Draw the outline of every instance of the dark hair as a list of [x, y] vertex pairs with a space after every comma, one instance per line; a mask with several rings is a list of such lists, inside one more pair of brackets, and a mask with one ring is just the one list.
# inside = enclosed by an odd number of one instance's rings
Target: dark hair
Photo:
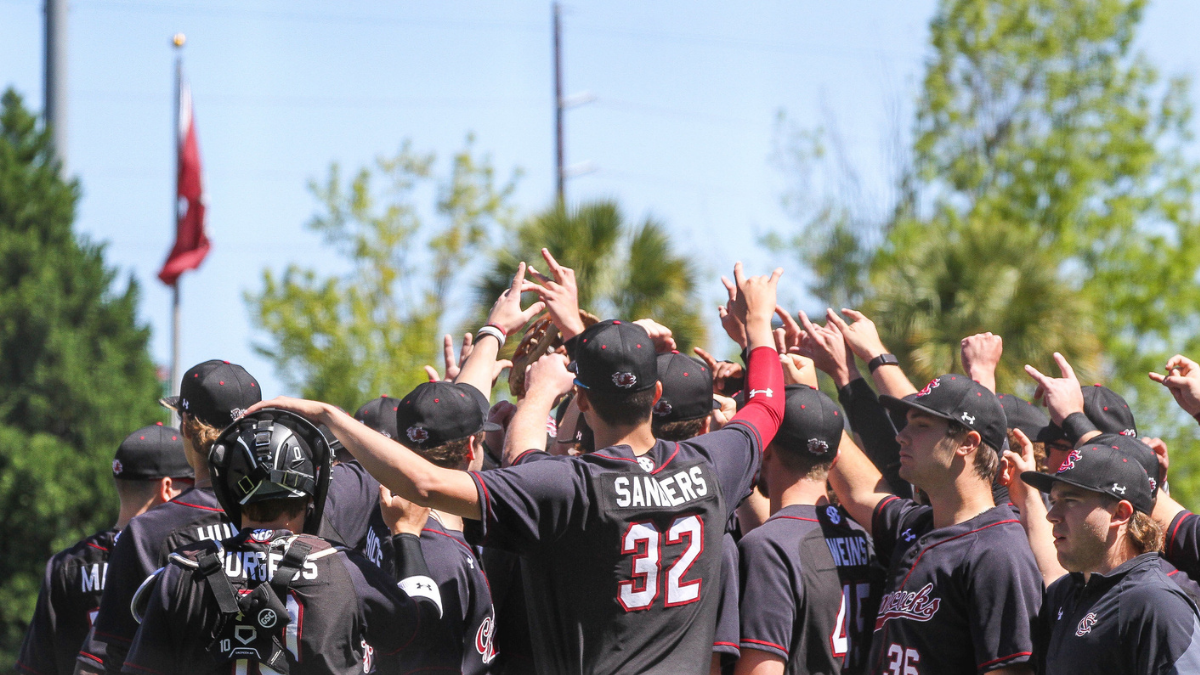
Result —
[[783, 464], [788, 470], [807, 479], [816, 481], [825, 480], [835, 457], [836, 453], [828, 453], [830, 456], [816, 456], [799, 446], [772, 441], [770, 446]]
[[119, 498], [123, 501], [142, 503], [148, 501], [158, 494], [162, 479], [151, 479], [147, 480], [114, 478]]
[[432, 448], [414, 448], [415, 452], [430, 462], [440, 467], [456, 470], [468, 453], [470, 437], [469, 437], [454, 440]]
[[[981, 440], [974, 457], [973, 468], [978, 477], [989, 483], [993, 482], [999, 467], [999, 453], [997, 449], [992, 447]], [[961, 442], [970, 430], [957, 421], [947, 420], [947, 436]]]
[[608, 425], [620, 427], [635, 426], [644, 423], [650, 419], [653, 406], [655, 402], [655, 387], [640, 391], [626, 394], [605, 394], [593, 396], [589, 391], [588, 400], [598, 417]]
[[311, 499], [281, 498], [250, 503], [242, 505], [241, 510], [243, 522], [252, 521], [263, 523], [273, 521], [286, 514], [290, 518], [298, 517], [303, 514]]
[[667, 441], [684, 441], [700, 435], [707, 417], [701, 417], [696, 419], [686, 420], [679, 420], [668, 422], [659, 422], [656, 418], [652, 422], [653, 434], [656, 438]]

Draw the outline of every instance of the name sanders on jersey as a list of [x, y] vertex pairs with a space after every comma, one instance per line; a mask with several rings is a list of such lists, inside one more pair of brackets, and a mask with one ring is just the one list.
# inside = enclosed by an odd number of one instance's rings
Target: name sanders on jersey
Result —
[[675, 507], [703, 497], [709, 494], [701, 466], [696, 466], [665, 477], [658, 477], [647, 475], [621, 475], [613, 480], [617, 507], [637, 507], [654, 506]]

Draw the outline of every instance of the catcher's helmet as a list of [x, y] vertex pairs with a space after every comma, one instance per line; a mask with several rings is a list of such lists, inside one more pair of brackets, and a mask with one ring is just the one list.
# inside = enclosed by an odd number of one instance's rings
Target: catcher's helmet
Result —
[[291, 412], [272, 408], [267, 408], [241, 418], [224, 429], [213, 445], [208, 458], [215, 493], [225, 512], [235, 524], [241, 527], [241, 509], [242, 505], [273, 499], [312, 499], [312, 506], [305, 520], [304, 533], [316, 534], [322, 515], [330, 479], [332, 453], [327, 440], [317, 427], [305, 419]]

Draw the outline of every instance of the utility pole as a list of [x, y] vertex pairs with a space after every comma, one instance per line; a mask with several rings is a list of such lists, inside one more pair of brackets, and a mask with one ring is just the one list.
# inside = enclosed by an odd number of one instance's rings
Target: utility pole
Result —
[[[182, 75], [182, 49], [186, 41], [184, 33], [177, 33], [171, 38], [175, 51], [174, 122], [172, 130], [172, 144], [175, 150], [176, 188], [173, 192], [171, 212], [176, 228], [181, 217], [179, 207], [179, 170], [181, 159], [183, 136], [180, 126]], [[180, 278], [172, 286], [172, 326], [170, 390], [172, 396], [178, 395], [182, 377], [181, 362], [181, 329]], [[179, 412], [172, 410], [172, 426], [180, 426]]]
[[68, 130], [67, 117], [67, 0], [44, 0], [45, 23], [44, 88], [44, 120], [50, 129], [55, 155], [60, 162], [62, 175], [67, 175], [67, 134]]
[[559, 206], [565, 206], [565, 184], [563, 115], [564, 109], [562, 78], [561, 45], [561, 10], [559, 2], [553, 2], [553, 9], [554, 82], [556, 141], [556, 194]]

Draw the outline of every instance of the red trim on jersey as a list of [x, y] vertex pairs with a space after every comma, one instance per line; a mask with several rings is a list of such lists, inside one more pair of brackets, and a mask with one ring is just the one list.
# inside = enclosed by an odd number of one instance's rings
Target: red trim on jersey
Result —
[[1168, 577], [1172, 576], [1178, 573], [1178, 571], [1180, 570], [1176, 569], [1166, 574]]
[[1176, 523], [1169, 536], [1169, 540], [1165, 548], [1167, 557], [1172, 556], [1172, 551], [1175, 541], [1175, 539], [1178, 529], [1189, 516], [1195, 516], [1192, 513], [1184, 511]]
[[817, 519], [784, 515], [776, 515], [778, 516], [773, 516], [768, 520], [773, 520], [777, 518], [784, 519], [789, 519], [808, 522], [821, 522]]
[[423, 528], [422, 533], [427, 532], [447, 537], [466, 550], [474, 557], [474, 551], [467, 545], [451, 534], [430, 528]]
[[741, 638], [741, 643], [748, 643], [762, 645], [772, 647], [781, 650], [786, 654], [789, 650], [783, 646], [770, 642], [757, 640], [746, 638]]
[[522, 453], [515, 458], [508, 466], [514, 466], [519, 464], [524, 458], [533, 453], [540, 452], [544, 452], [536, 449], [531, 449]]
[[[631, 579], [618, 582], [617, 600], [626, 612], [639, 611], [650, 609], [659, 596], [662, 583], [658, 578], [662, 569], [662, 554], [663, 536], [651, 520], [631, 522], [622, 536], [620, 554], [631, 555]], [[626, 542], [633, 527], [639, 525], [648, 526], [655, 534], [654, 543], [657, 548], [652, 572], [637, 572], [638, 561], [651, 557], [651, 538], [634, 538], [632, 548], [626, 548]], [[652, 573], [654, 577], [654, 596], [642, 606], [631, 607], [625, 603], [620, 594], [627, 586], [631, 594], [647, 592]], [[646, 544], [644, 553], [639, 553], [639, 545], [642, 541]], [[637, 589], [639, 581], [642, 587]]]
[[[699, 601], [701, 596], [703, 578], [697, 578], [685, 583], [683, 579], [703, 553], [705, 547], [703, 518], [698, 514], [677, 517], [664, 535], [664, 544], [682, 544], [685, 534], [689, 544], [669, 568], [663, 567], [667, 575], [665, 581], [667, 590], [664, 607], [675, 607]], [[690, 518], [695, 518], [699, 525], [699, 541], [700, 549], [692, 559], [684, 570], [679, 574], [677, 588], [681, 590], [686, 588], [697, 587], [696, 597], [690, 599], [672, 603], [670, 599], [671, 591], [671, 575], [680, 561], [696, 544], [693, 533], [689, 531], [679, 533], [678, 538], [672, 540], [671, 531], [675, 525]]]
[[490, 494], [479, 471], [470, 471], [469, 473], [475, 476], [482, 490], [484, 499], [483, 500], [481, 518], [484, 523], [488, 523], [490, 511]]
[[949, 542], [1002, 524], [1015, 523], [1021, 522], [1016, 519], [1009, 519], [996, 522], [932, 544], [923, 549], [914, 561], [909, 572], [901, 583], [900, 588], [904, 586], [919, 563], [924, 554], [933, 548]]
[[91, 547], [102, 551], [107, 552], [110, 550], [90, 542], [87, 542], [87, 545]]
[[737, 648], [740, 646], [738, 644], [729, 642], [718, 641], [713, 643], [713, 646], [725, 646]]
[[884, 507], [892, 501], [900, 499], [896, 496], [893, 495], [886, 497], [877, 504], [872, 515], [872, 534], [877, 531], [876, 522], [879, 515]]
[[679, 443], [675, 443], [675, 450], [670, 457], [657, 468], [655, 470], [651, 471], [651, 475], [655, 475], [668, 465], [678, 455], [679, 449]]
[[180, 501], [177, 499], [171, 501], [171, 503], [179, 504], [185, 506], [212, 512], [219, 512], [223, 513], [223, 509], [204, 506]]
[[15, 665], [19, 668], [32, 673], [36, 675], [45, 675], [40, 672], [24, 664], [19, 661], [17, 661]]
[[81, 651], [79, 655], [93, 660], [97, 663], [102, 667], [105, 665], [102, 659], [96, 656], [86, 652]]
[[125, 667], [156, 674], [154, 675], [166, 675], [160, 671], [146, 667], [126, 661], [123, 665], [123, 669]]
[[1011, 659], [1026, 656], [1032, 656], [1032, 652], [1025, 651], [1027, 652], [1020, 652], [994, 659], [979, 665], [977, 669], [981, 670], [991, 665]]
[[592, 453], [593, 456], [612, 460], [617, 460], [630, 462], [637, 463], [637, 459], [633, 459], [608, 455], [597, 453]]

